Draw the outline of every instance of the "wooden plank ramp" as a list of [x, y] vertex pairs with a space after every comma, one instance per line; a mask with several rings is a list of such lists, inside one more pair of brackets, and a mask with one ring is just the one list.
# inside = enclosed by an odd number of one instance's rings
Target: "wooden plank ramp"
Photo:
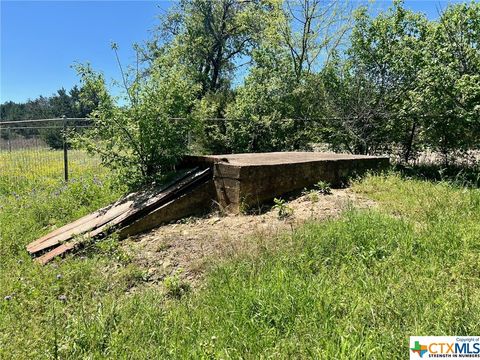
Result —
[[211, 168], [203, 169], [195, 168], [187, 171], [162, 188], [150, 189], [130, 194], [108, 206], [57, 229], [27, 245], [27, 251], [36, 258], [39, 263], [44, 264], [61, 255], [77, 247], [88, 239], [97, 239], [103, 237], [116, 230], [124, 229], [134, 222], [158, 208], [170, 203], [195, 188], [212, 179], [212, 172]]

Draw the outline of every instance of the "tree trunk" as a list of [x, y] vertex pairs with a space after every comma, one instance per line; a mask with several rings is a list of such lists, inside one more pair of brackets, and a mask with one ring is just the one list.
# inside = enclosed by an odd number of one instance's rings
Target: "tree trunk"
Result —
[[408, 163], [411, 153], [413, 145], [414, 137], [415, 137], [416, 125], [416, 120], [414, 120], [412, 126], [408, 140], [405, 153], [404, 155], [404, 159], [405, 163]]

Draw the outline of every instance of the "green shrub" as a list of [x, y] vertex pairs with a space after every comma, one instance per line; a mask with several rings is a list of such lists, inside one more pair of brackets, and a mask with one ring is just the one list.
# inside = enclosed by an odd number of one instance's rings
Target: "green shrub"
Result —
[[324, 195], [328, 195], [332, 193], [331, 188], [329, 183], [324, 181], [318, 181], [314, 186], [315, 188], [320, 194]]
[[[98, 105], [91, 115], [94, 127], [77, 136], [75, 143], [100, 157], [103, 164], [114, 172], [122, 182], [132, 185], [136, 185], [158, 179], [172, 171], [177, 163], [188, 150], [188, 135], [194, 124], [190, 112], [199, 89], [198, 85], [190, 81], [184, 69], [179, 65], [172, 66], [168, 58], [158, 58], [151, 67], [148, 78], [144, 79], [137, 76], [130, 86], [125, 80], [125, 96], [123, 100], [116, 99], [108, 93], [103, 76], [87, 66], [76, 66], [82, 81], [82, 93], [86, 102], [95, 93], [98, 100]], [[123, 107], [117, 104], [125, 101]], [[122, 72], [124, 79], [128, 76]]]
[[271, 208], [278, 211], [278, 218], [282, 220], [287, 218], [293, 215], [293, 209], [287, 206], [286, 204], [286, 200], [279, 198], [274, 198], [274, 203], [275, 205]]

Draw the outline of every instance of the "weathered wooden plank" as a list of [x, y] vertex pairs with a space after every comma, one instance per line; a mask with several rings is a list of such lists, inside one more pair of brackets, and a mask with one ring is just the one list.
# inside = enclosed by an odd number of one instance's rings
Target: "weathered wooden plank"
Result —
[[27, 249], [30, 253], [34, 253], [40, 244], [60, 235], [69, 233], [74, 235], [81, 232], [77, 230], [79, 227], [99, 217], [104, 216], [110, 211], [115, 208], [121, 204], [126, 202], [130, 199], [136, 195], [136, 193], [131, 193], [112, 204], [85, 216], [71, 223], [65, 225], [57, 229], [34, 241], [27, 245]]
[[116, 202], [105, 207], [90, 214], [88, 214], [77, 220], [71, 223], [65, 225], [57, 229], [34, 241], [27, 245], [27, 250], [30, 251], [41, 243], [59, 235], [74, 229], [77, 227], [105, 214], [106, 212], [115, 207], [123, 202], [127, 201], [133, 194], [129, 194], [129, 195], [121, 199]]
[[175, 180], [163, 187], [161, 191], [157, 190], [149, 190], [130, 194], [115, 203], [100, 210], [84, 217], [70, 224], [68, 224], [27, 245], [27, 250], [32, 254], [39, 252], [71, 239], [76, 236], [81, 235], [88, 231], [102, 227], [112, 221], [114, 221], [113, 225], [117, 224], [114, 220], [131, 209], [136, 207], [139, 199], [145, 199], [149, 200], [150, 205], [162, 199], [164, 191], [173, 186], [180, 181], [181, 182], [195, 174], [198, 169], [193, 169], [186, 172]]
[[34, 252], [33, 249], [41, 243], [53, 237], [73, 229], [78, 226], [99, 216], [100, 216], [102, 209], [95, 212], [87, 215], [73, 222], [59, 228], [36, 240], [27, 245], [27, 249], [30, 253]]
[[112, 221], [104, 225], [93, 230], [89, 235], [91, 237], [95, 237], [105, 232], [110, 228], [118, 228], [125, 226], [142, 216], [138, 214], [146, 215], [157, 208], [174, 199], [179, 195], [179, 192], [187, 188], [191, 183], [193, 186], [196, 180], [200, 180], [210, 173], [210, 169], [205, 169], [183, 180], [177, 185], [170, 190], [160, 194], [161, 198], [158, 201], [147, 199], [145, 203], [138, 204], [132, 209], [124, 213]]
[[117, 206], [112, 207], [104, 214], [91, 220], [82, 223], [64, 233], [59, 234], [49, 238], [42, 242], [28, 247], [32, 254], [49, 249], [51, 250], [36, 259], [37, 261], [44, 264], [56, 257], [72, 249], [81, 243], [81, 239], [74, 239], [74, 236], [81, 235], [91, 238], [95, 238], [112, 230], [126, 226], [145, 214], [149, 213], [168, 202], [175, 201], [176, 196], [181, 196], [184, 192], [209, 178], [211, 174], [210, 168], [195, 172], [190, 172], [179, 181], [175, 182], [170, 186], [155, 194], [151, 191], [140, 193], [133, 197], [129, 196], [129, 200]]
[[123, 227], [118, 234], [120, 239], [135, 235], [152, 229], [162, 224], [188, 216], [196, 214], [200, 214], [211, 209], [213, 200], [215, 197], [215, 187], [212, 179], [209, 180], [195, 188], [155, 209], [146, 215], [140, 218], [127, 226]]
[[55, 258], [56, 257], [72, 249], [77, 245], [77, 241], [73, 241], [71, 242], [62, 244], [58, 246], [52, 250], [35, 259], [40, 264], [44, 265]]
[[40, 243], [33, 246], [28, 245], [27, 250], [32, 254], [46, 249], [68, 240], [76, 236], [81, 235], [91, 229], [94, 229], [100, 226], [104, 225], [118, 217], [123, 213], [127, 211], [131, 207], [134, 202], [132, 201], [127, 201], [121, 205], [110, 208], [106, 213], [90, 220], [64, 232], [50, 238]]

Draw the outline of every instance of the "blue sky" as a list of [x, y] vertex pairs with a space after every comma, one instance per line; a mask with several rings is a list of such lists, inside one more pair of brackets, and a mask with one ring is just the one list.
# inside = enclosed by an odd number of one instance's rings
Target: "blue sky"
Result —
[[0, 102], [11, 100], [22, 101], [42, 95], [50, 95], [63, 86], [68, 89], [79, 81], [71, 65], [75, 62], [90, 62], [95, 69], [102, 70], [107, 78], [118, 77], [118, 67], [110, 43], [115, 40], [119, 45], [122, 62], [132, 64], [135, 58], [132, 48], [132, 43], [144, 41], [150, 37], [150, 32], [158, 23], [156, 16], [170, 6], [170, 2], [160, 1], [1, 1], [1, 75]]
[[[150, 38], [152, 29], [158, 24], [157, 15], [168, 9], [175, 2], [171, 1], [34, 1], [0, 0], [1, 63], [0, 68], [0, 103], [11, 100], [21, 102], [43, 95], [48, 96], [63, 86], [67, 89], [78, 83], [78, 79], [71, 65], [77, 62], [83, 63], [90, 62], [94, 69], [103, 71], [108, 79], [119, 77], [118, 69], [114, 55], [109, 45], [113, 40], [119, 44], [121, 60], [125, 64], [134, 64], [135, 57], [132, 47], [133, 42], [141, 43]], [[426, 13], [429, 18], [437, 18], [437, 9], [447, 6], [447, 0], [406, 0], [406, 7]], [[373, 6], [378, 9], [387, 8], [392, 2], [376, 0]]]

